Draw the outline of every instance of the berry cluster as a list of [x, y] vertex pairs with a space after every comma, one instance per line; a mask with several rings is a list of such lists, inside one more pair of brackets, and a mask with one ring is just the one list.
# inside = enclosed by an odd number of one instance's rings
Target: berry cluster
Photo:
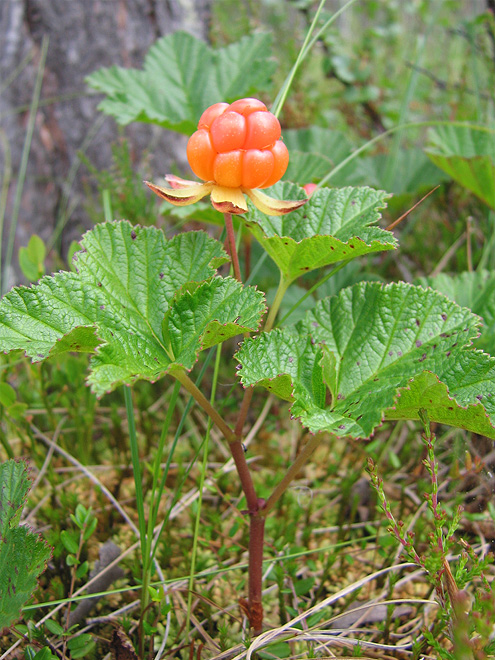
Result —
[[289, 159], [288, 151], [281, 139], [281, 128], [278, 120], [261, 101], [251, 98], [239, 99], [231, 104], [217, 103], [209, 107], [202, 115], [198, 124], [198, 129], [190, 138], [187, 147], [187, 157], [192, 170], [201, 180], [214, 182], [223, 187], [252, 189], [269, 187], [278, 181], [286, 171]]

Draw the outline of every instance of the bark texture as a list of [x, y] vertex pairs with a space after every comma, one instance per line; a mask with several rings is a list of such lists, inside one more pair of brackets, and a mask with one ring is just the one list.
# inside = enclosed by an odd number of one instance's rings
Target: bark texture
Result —
[[[62, 248], [88, 226], [88, 219], [84, 211], [84, 184], [87, 172], [83, 165], [76, 170], [78, 150], [83, 149], [90, 160], [99, 168], [107, 168], [111, 160], [111, 143], [118, 136], [114, 119], [104, 117], [95, 109], [101, 97], [89, 92], [84, 81], [85, 76], [102, 66], [141, 67], [146, 52], [157, 38], [182, 28], [201, 38], [206, 38], [210, 0], [0, 0], [0, 173], [5, 176], [5, 163], [11, 160], [12, 174], [9, 187], [2, 244], [5, 251], [29, 111], [39, 62], [43, 37], [49, 39], [41, 96], [29, 157], [17, 227], [13, 264], [20, 245], [25, 245], [31, 234], [37, 233], [47, 240], [57, 225], [67, 217], [66, 208], [72, 209], [64, 231]], [[152, 170], [157, 177], [164, 174], [172, 161], [184, 162], [184, 140], [158, 127], [131, 124], [125, 131], [137, 159], [144, 148], [152, 146]], [[11, 271], [8, 284], [13, 284], [17, 276]]]

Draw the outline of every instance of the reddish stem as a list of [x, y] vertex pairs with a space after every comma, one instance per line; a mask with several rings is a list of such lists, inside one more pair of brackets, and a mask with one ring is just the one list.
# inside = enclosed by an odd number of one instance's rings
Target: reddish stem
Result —
[[240, 440], [243, 434], [243, 429], [247, 415], [249, 411], [250, 406], [253, 394], [253, 387], [248, 387], [250, 388], [245, 389], [240, 411], [239, 415], [234, 431], [236, 438]]
[[230, 250], [230, 254], [234, 271], [235, 278], [240, 282], [242, 282], [239, 261], [236, 247], [235, 238], [234, 228], [233, 227], [232, 214], [228, 213], [224, 213], [225, 223]]
[[237, 469], [243, 491], [245, 495], [249, 514], [251, 515], [257, 512], [259, 508], [258, 498], [256, 494], [249, 467], [246, 460], [243, 445], [239, 439], [229, 442], [229, 447]]
[[[239, 439], [229, 443], [230, 448], [246, 499], [250, 519], [249, 538], [248, 599], [246, 611], [250, 624], [255, 634], [261, 633], [263, 620], [262, 593], [262, 576], [265, 518], [259, 515], [265, 504], [264, 500], [257, 497], [242, 443]], [[243, 404], [247, 411], [252, 396], [244, 397]]]
[[[259, 634], [262, 630], [263, 618], [262, 593], [262, 577], [264, 534], [265, 519], [255, 514], [250, 518], [249, 559], [249, 585], [248, 589], [249, 597], [248, 603], [249, 609], [249, 620], [255, 634]], [[257, 503], [258, 509], [262, 509], [264, 504], [264, 499], [259, 499]]]

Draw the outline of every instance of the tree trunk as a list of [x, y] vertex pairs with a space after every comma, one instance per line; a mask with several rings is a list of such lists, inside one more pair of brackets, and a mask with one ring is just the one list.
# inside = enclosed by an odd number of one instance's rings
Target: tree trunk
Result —
[[[31, 102], [38, 69], [43, 38], [49, 39], [39, 107], [37, 112], [15, 231], [12, 264], [16, 265], [18, 248], [27, 244], [30, 234], [37, 233], [47, 241], [56, 227], [66, 224], [62, 237], [64, 247], [90, 224], [84, 209], [84, 182], [88, 177], [86, 168], [78, 166], [78, 151], [82, 150], [97, 168], [107, 168], [111, 161], [111, 145], [117, 136], [117, 128], [113, 119], [104, 116], [95, 109], [101, 96], [89, 93], [84, 81], [86, 75], [103, 66], [141, 67], [146, 52], [157, 38], [182, 28], [200, 37], [206, 38], [209, 0], [0, 0], [0, 182], [9, 183], [2, 241], [4, 261], [15, 204], [16, 191]], [[171, 161], [184, 162], [184, 140], [158, 127], [131, 124], [126, 130], [132, 151], [138, 157], [145, 147], [152, 146], [152, 170], [158, 176], [169, 170]], [[18, 273], [11, 268], [2, 289], [14, 284]], [[7, 166], [11, 161], [10, 182]]]

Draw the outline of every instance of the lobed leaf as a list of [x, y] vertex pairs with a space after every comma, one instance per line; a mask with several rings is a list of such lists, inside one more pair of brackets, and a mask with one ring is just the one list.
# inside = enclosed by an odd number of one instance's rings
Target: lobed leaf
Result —
[[[341, 436], [369, 437], [385, 418], [417, 417], [418, 408], [426, 408], [431, 420], [447, 423], [459, 422], [462, 427], [495, 438], [495, 359], [468, 347], [477, 335], [479, 320], [470, 310], [460, 307], [437, 292], [402, 283], [383, 286], [373, 282], [365, 282], [341, 291], [338, 295], [323, 300], [296, 325], [245, 341], [236, 355], [241, 366], [240, 375], [244, 386], [259, 384], [292, 403], [291, 413], [313, 432], [325, 430]], [[435, 375], [437, 386], [433, 397], [423, 381], [411, 380], [424, 377], [425, 371]], [[470, 408], [467, 414], [460, 408]]]
[[[478, 433], [493, 438], [493, 428], [490, 418], [495, 419], [493, 401], [493, 385], [488, 384], [487, 395], [490, 395], [486, 406], [479, 405], [479, 401], [483, 401], [483, 395], [475, 394], [475, 398], [481, 397], [474, 403], [463, 405], [459, 402], [463, 397], [458, 391], [455, 397], [449, 395], [449, 389], [445, 382], [441, 382], [436, 374], [429, 372], [424, 372], [412, 379], [406, 387], [398, 391], [394, 406], [385, 412], [385, 420], [396, 420], [419, 419], [419, 409], [427, 407], [429, 418], [437, 422], [468, 430], [474, 430]], [[493, 359], [490, 367], [492, 382], [495, 375], [495, 365]], [[479, 392], [485, 389], [478, 381], [475, 390]], [[444, 372], [442, 376], [444, 381], [448, 378]], [[472, 401], [472, 397], [468, 396], [467, 399]], [[487, 415], [488, 409], [491, 415]]]
[[480, 330], [480, 336], [474, 340], [474, 346], [495, 355], [495, 272], [482, 269], [471, 272], [465, 272], [454, 275], [442, 273], [436, 276], [419, 278], [416, 283], [424, 287], [430, 287], [439, 291], [462, 306], [470, 308], [473, 312], [482, 318], [483, 323]]
[[270, 51], [272, 37], [268, 34], [256, 33], [222, 49], [212, 50], [204, 42], [185, 32], [178, 31], [160, 39], [153, 44], [146, 56], [142, 70], [113, 67], [100, 69], [87, 77], [87, 83], [93, 88], [107, 95], [99, 106], [100, 110], [113, 117], [122, 125], [137, 121], [158, 124], [166, 128], [188, 135], [195, 131], [201, 114], [208, 106], [220, 101], [233, 101], [239, 97], [248, 96], [266, 85], [274, 70], [276, 64], [267, 57]]
[[35, 362], [65, 351], [93, 352], [89, 381], [97, 394], [101, 395], [122, 383], [130, 384], [137, 379], [156, 380], [174, 368], [192, 369], [200, 350], [234, 335], [257, 329], [265, 308], [262, 293], [229, 279], [213, 278], [216, 267], [228, 260], [221, 245], [203, 232], [182, 233], [167, 241], [162, 231], [152, 227], [133, 227], [126, 221], [99, 224], [84, 236], [81, 244], [83, 251], [77, 254], [77, 273], [64, 272], [43, 278], [34, 288], [19, 287], [7, 294], [0, 303], [0, 350], [23, 349]]
[[[380, 212], [386, 205], [387, 193], [366, 187], [358, 188], [347, 187], [339, 189], [318, 189], [301, 209], [280, 217], [268, 217], [253, 209], [244, 221], [246, 225], [278, 266], [285, 280], [290, 282], [306, 272], [376, 251], [395, 249], [398, 244], [392, 233], [377, 227], [375, 223], [381, 218]], [[304, 199], [305, 192], [293, 184], [279, 182], [269, 192], [279, 199]]]
[[456, 181], [472, 192], [491, 208], [495, 210], [495, 132], [487, 128], [471, 126], [452, 125], [438, 127], [429, 130], [429, 145], [425, 152], [435, 165], [443, 170]]
[[51, 549], [38, 535], [33, 533], [25, 526], [18, 525], [26, 497], [30, 487], [26, 463], [10, 460], [0, 465], [0, 630], [11, 625], [19, 616], [21, 608], [31, 596], [37, 585], [37, 578], [45, 568], [46, 563], [51, 555]]

